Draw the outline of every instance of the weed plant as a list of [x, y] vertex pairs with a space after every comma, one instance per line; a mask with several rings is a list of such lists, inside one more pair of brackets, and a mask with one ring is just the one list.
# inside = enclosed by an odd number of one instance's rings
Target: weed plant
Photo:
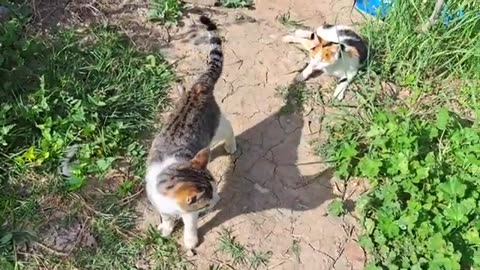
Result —
[[[142, 142], [151, 132], [156, 114], [168, 105], [167, 92], [173, 76], [165, 60], [157, 53], [147, 54], [137, 51], [128, 40], [111, 27], [98, 27], [80, 34], [72, 30], [56, 33], [53, 38], [25, 36], [26, 18], [15, 16], [9, 21], [0, 25], [0, 269], [74, 269], [129, 269], [144, 257], [168, 266], [160, 269], [182, 269], [175, 244], [155, 234], [131, 236], [136, 214], [128, 199], [140, 189], [145, 152]], [[37, 249], [28, 249], [45, 239], [41, 229], [49, 223], [48, 207], [62, 209], [64, 203], [70, 205], [60, 227], [78, 219], [96, 238], [96, 246], [72, 250], [65, 258], [58, 252], [41, 252]], [[93, 182], [102, 182], [107, 173], [120, 162], [127, 163], [130, 173], [120, 181], [118, 189], [96, 192], [96, 200], [85, 201], [82, 190]], [[72, 177], [62, 177], [58, 171], [67, 148], [75, 143], [79, 145]], [[45, 202], [58, 198], [59, 204], [46, 206]]]
[[[477, 1], [447, 1], [446, 10], [452, 15], [463, 9], [463, 16], [447, 18], [448, 14], [442, 13], [438, 21], [426, 32], [419, 31], [431, 14], [435, 1], [395, 1], [394, 6], [383, 21], [375, 20], [367, 21], [361, 28], [371, 47], [371, 60], [366, 72], [357, 79], [359, 110], [349, 112], [329, 126], [330, 138], [319, 150], [336, 166], [337, 175], [346, 181], [354, 177], [366, 178], [372, 189], [358, 201], [357, 207], [365, 233], [358, 239], [369, 255], [367, 269], [480, 269], [480, 152], [479, 108], [478, 104], [480, 59], [480, 16]], [[379, 83], [387, 81], [394, 82], [398, 92], [411, 93], [401, 100], [390, 100], [385, 97], [384, 87]]]

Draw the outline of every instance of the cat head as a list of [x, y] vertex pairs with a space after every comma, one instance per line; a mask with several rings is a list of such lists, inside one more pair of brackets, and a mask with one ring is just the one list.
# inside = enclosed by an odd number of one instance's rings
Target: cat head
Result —
[[172, 177], [175, 181], [175, 187], [170, 191], [170, 196], [174, 198], [178, 206], [185, 212], [191, 212], [210, 209], [218, 202], [219, 198], [215, 181], [207, 166], [209, 160], [210, 152], [208, 148], [206, 148], [199, 151], [191, 161], [178, 165], [174, 174]]
[[329, 63], [333, 62], [339, 58], [340, 58], [342, 50], [345, 50], [345, 46], [342, 44], [327, 41], [319, 37], [316, 33], [312, 33], [309, 40], [311, 41], [310, 56], [319, 60], [323, 62]]

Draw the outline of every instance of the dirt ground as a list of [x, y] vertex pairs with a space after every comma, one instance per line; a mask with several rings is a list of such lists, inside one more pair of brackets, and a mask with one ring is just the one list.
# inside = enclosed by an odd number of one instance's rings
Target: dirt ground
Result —
[[[278, 113], [284, 102], [277, 94], [276, 88], [289, 85], [295, 75], [294, 71], [300, 69], [306, 61], [305, 55], [293, 46], [281, 43], [280, 38], [288, 32], [287, 28], [278, 22], [277, 16], [289, 11], [292, 17], [309, 26], [317, 26], [324, 22], [351, 25], [361, 21], [361, 15], [356, 11], [351, 12], [352, 1], [340, 0], [256, 0], [254, 10], [202, 7], [189, 10], [180, 27], [166, 32], [164, 27], [149, 23], [146, 18], [147, 2], [142, 0], [118, 2], [108, 1], [83, 0], [68, 2], [58, 1], [52, 4], [64, 8], [61, 12], [48, 8], [48, 3], [36, 10], [38, 23], [45, 24], [66, 21], [76, 24], [87, 24], [92, 21], [108, 21], [119, 26], [138, 46], [160, 49], [176, 67], [177, 75], [188, 84], [205, 68], [207, 49], [202, 46], [195, 46], [191, 35], [204, 33], [194, 27], [199, 13], [207, 13], [220, 25], [221, 35], [224, 39], [225, 69], [216, 89], [216, 96], [221, 107], [232, 123], [237, 137], [238, 151], [234, 156], [227, 156], [222, 152], [212, 161], [210, 168], [220, 182], [220, 195], [222, 199], [215, 210], [202, 218], [200, 226], [201, 243], [197, 250], [197, 255], [191, 258], [198, 269], [208, 269], [209, 264], [220, 264], [229, 258], [217, 251], [219, 234], [223, 228], [231, 229], [237, 240], [249, 250], [271, 252], [272, 256], [266, 269], [363, 269], [365, 254], [356, 241], [358, 225], [350, 214], [342, 218], [327, 216], [327, 206], [331, 200], [340, 196], [343, 191], [335, 187], [333, 173], [312, 150], [311, 142], [325, 137], [319, 132], [318, 113], [290, 114]], [[139, 208], [143, 215], [140, 219], [140, 227], [159, 222], [159, 218], [144, 199], [140, 203]], [[361, 189], [353, 183], [347, 187], [350, 199], [354, 200]], [[317, 87], [325, 78], [315, 78], [308, 83]], [[325, 115], [334, 112], [331, 108], [321, 111]], [[41, 20], [48, 13], [49, 20]], [[328, 92], [324, 95], [329, 98], [332, 93]]]

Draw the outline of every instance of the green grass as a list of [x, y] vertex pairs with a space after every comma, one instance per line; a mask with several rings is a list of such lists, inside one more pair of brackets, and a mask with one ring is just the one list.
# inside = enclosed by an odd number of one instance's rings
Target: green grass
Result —
[[[372, 53], [369, 65], [356, 81], [358, 107], [344, 112], [328, 125], [330, 138], [318, 149], [336, 168], [336, 174], [345, 181], [359, 177], [368, 181], [372, 189], [357, 202], [357, 211], [360, 216], [364, 231], [359, 240], [370, 256], [366, 269], [480, 269], [480, 198], [479, 194], [480, 156], [480, 129], [478, 119], [480, 109], [478, 101], [480, 90], [480, 17], [473, 1], [448, 1], [448, 7], [454, 14], [459, 7], [465, 10], [464, 17], [452, 20], [448, 26], [443, 24], [443, 17], [426, 34], [418, 31], [430, 15], [435, 1], [400, 1], [383, 22], [367, 21], [360, 30], [367, 37]], [[385, 81], [394, 83], [400, 93], [410, 93], [399, 100], [388, 96], [384, 91], [380, 83]], [[329, 206], [331, 212], [339, 214], [341, 201]]]
[[[131, 269], [140, 261], [152, 262], [155, 269], [183, 269], [187, 266], [174, 242], [161, 238], [154, 229], [145, 233], [136, 231], [135, 224], [138, 218], [133, 201], [140, 193], [144, 168], [145, 150], [144, 139], [150, 136], [158, 113], [168, 106], [167, 92], [173, 75], [164, 59], [157, 52], [147, 54], [137, 51], [126, 37], [120, 35], [112, 27], [97, 27], [84, 32], [60, 31], [50, 38], [25, 36], [27, 18], [10, 20], [0, 26], [0, 263], [0, 269], [114, 269]], [[73, 250], [58, 250], [45, 244], [53, 225], [58, 226], [54, 231], [68, 230], [79, 224], [83, 225], [82, 234], [94, 236], [94, 246], [84, 246], [80, 237]], [[72, 177], [62, 177], [57, 170], [67, 148], [75, 143], [79, 145]], [[126, 168], [116, 179], [108, 175], [118, 167]]]
[[344, 215], [346, 212], [345, 206], [343, 201], [339, 199], [335, 199], [327, 206], [328, 214], [333, 216], [338, 217]]
[[185, 9], [185, 5], [182, 1], [176, 0], [150, 0], [149, 19], [152, 21], [159, 22], [168, 25], [177, 25], [180, 20]]
[[289, 250], [289, 254], [290, 253], [294, 256], [296, 261], [300, 264], [301, 262], [300, 255], [301, 257], [301, 251], [300, 240], [296, 239], [295, 238], [292, 242], [292, 244]]
[[437, 82], [442, 79], [467, 78], [479, 78], [478, 70], [480, 66], [480, 41], [478, 29], [480, 25], [480, 19], [474, 3], [479, 1], [466, 1], [458, 0], [448, 2], [448, 8], [453, 13], [462, 8], [466, 10], [463, 17], [452, 20], [449, 25], [444, 25], [442, 17], [428, 32], [424, 33], [418, 30], [431, 14], [435, 1], [423, 1], [426, 3], [417, 3], [410, 1], [396, 5], [394, 9], [382, 23], [374, 21], [368, 22], [362, 26], [362, 32], [368, 38], [372, 52], [373, 60], [371, 67], [381, 77], [393, 81], [402, 86], [419, 87], [435, 78]]
[[286, 12], [281, 14], [277, 16], [277, 19], [279, 23], [286, 27], [290, 30], [295, 30], [299, 28], [307, 28], [302, 22], [301, 20], [296, 20], [292, 18], [290, 11], [288, 11]]
[[294, 83], [287, 86], [280, 86], [275, 89], [277, 95], [283, 99], [285, 103], [284, 105], [280, 110], [280, 114], [290, 114], [296, 112], [302, 112], [305, 104], [308, 100], [308, 96], [312, 91], [307, 87], [305, 83]]
[[228, 8], [250, 8], [254, 6], [254, 0], [219, 0], [217, 1], [218, 5]]
[[218, 251], [219, 251], [227, 255], [230, 259], [232, 264], [236, 266], [242, 267], [246, 267], [254, 270], [263, 267], [267, 266], [272, 255], [270, 251], [265, 252], [263, 251], [250, 251], [245, 248], [242, 244], [237, 241], [232, 231], [228, 229], [225, 229], [220, 233]]

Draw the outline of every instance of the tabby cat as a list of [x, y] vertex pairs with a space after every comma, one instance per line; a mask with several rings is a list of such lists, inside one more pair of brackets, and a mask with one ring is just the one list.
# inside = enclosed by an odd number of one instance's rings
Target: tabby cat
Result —
[[334, 97], [341, 101], [344, 97], [346, 88], [356, 75], [359, 69], [365, 64], [368, 53], [367, 43], [350, 27], [341, 25], [330, 25], [326, 24], [318, 28], [315, 32], [304, 30], [296, 30], [294, 34], [283, 37], [283, 41], [289, 43], [300, 43], [305, 49], [309, 51], [310, 59], [308, 66], [296, 77], [296, 81], [305, 81], [315, 70], [322, 71], [329, 75], [339, 78], [338, 84], [334, 93]]
[[216, 183], [212, 175], [207, 168], [210, 157], [210, 148], [224, 141], [225, 150], [229, 153], [234, 153], [236, 149], [236, 142], [231, 124], [222, 113], [214, 97], [214, 87], [222, 72], [223, 66], [223, 56], [221, 40], [216, 32], [217, 27], [208, 17], [200, 16], [200, 22], [206, 26], [210, 36], [209, 42], [212, 48], [209, 54], [208, 70], [200, 76], [190, 89], [184, 92], [160, 133], [155, 137], [150, 150], [147, 162], [146, 183], [146, 191], [149, 200], [160, 214], [162, 220], [159, 229], [164, 237], [171, 234], [174, 228], [176, 219], [181, 218], [184, 224], [184, 244], [187, 249], [192, 249], [198, 244], [197, 223], [199, 213], [212, 208], [219, 200]]

